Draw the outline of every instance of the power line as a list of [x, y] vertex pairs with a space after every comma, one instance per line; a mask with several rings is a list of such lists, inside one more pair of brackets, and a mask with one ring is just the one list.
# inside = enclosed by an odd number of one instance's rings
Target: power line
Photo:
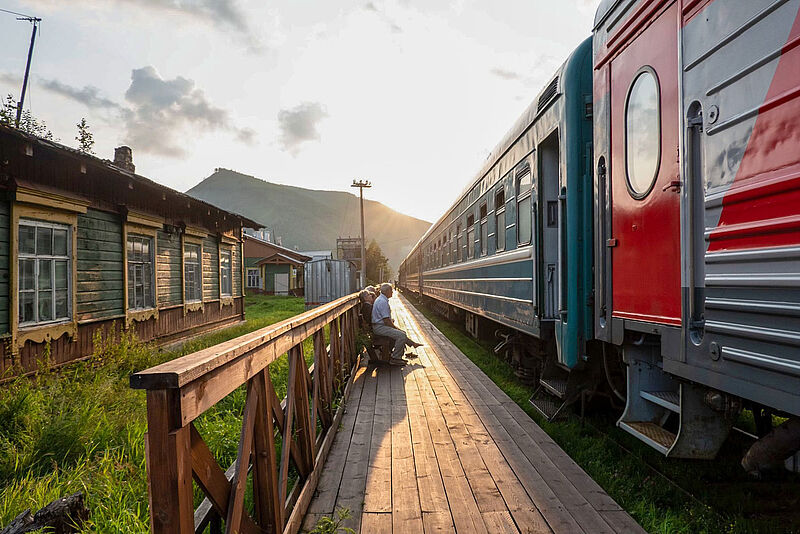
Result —
[[5, 9], [0, 8], [0, 12], [2, 12], [13, 15], [28, 18], [36, 18], [29, 15], [12, 11]]

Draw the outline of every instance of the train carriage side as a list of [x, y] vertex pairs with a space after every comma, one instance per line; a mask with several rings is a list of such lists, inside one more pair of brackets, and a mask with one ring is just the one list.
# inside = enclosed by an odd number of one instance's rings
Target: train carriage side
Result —
[[[595, 307], [596, 336], [621, 346], [628, 369], [628, 403], [618, 425], [670, 457], [714, 458], [742, 405], [791, 416], [788, 422], [800, 442], [800, 296], [800, 149], [800, 47], [800, 0], [761, 0], [743, 3], [732, 0], [641, 0], [623, 3], [607, 0], [599, 7], [594, 35], [596, 206], [601, 214], [595, 237], [597, 300]], [[767, 436], [760, 449], [775, 452], [779, 442]]]
[[[591, 142], [591, 39], [587, 39], [571, 56], [492, 153], [487, 163], [456, 203], [427, 232], [403, 262], [404, 284], [413, 291], [419, 281], [421, 294], [467, 314], [468, 327], [486, 319], [506, 329], [508, 345], [525, 353], [514, 357], [516, 362], [529, 367], [527, 376], [537, 379], [541, 363], [537, 361], [547, 348], [553, 352], [552, 362], [567, 371], [586, 360], [586, 341], [592, 337], [591, 310], [592, 281], [591, 276]], [[415, 255], [420, 255], [421, 272], [412, 274]]]

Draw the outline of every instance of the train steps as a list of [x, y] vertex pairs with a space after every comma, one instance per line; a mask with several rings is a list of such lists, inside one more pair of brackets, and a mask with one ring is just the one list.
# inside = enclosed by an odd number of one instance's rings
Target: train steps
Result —
[[715, 410], [706, 400], [709, 390], [677, 381], [662, 371], [659, 361], [652, 357], [647, 348], [640, 349], [632, 348], [625, 353], [627, 364], [627, 398], [625, 410], [617, 423], [619, 427], [668, 457], [700, 459], [714, 459], [733, 425], [733, 418]]
[[580, 373], [567, 371], [555, 364], [546, 364], [537, 387], [529, 400], [530, 404], [544, 417], [549, 421], [553, 421], [566, 415], [566, 408], [580, 398], [581, 387], [582, 383]]

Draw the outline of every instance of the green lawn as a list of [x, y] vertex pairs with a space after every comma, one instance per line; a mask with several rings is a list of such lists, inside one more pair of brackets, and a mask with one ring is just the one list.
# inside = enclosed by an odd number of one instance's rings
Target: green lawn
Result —
[[738, 464], [749, 443], [734, 433], [714, 462], [667, 459], [615, 426], [615, 416], [599, 408], [587, 416], [585, 426], [574, 416], [564, 422], [548, 423], [527, 403], [534, 389], [520, 383], [509, 366], [492, 354], [491, 345], [478, 342], [466, 334], [462, 326], [444, 320], [407, 293], [412, 302], [430, 321], [513, 399], [588, 473], [622, 506], [650, 532], [667, 534], [680, 533], [767, 533], [800, 532], [800, 477], [784, 472], [775, 473], [768, 479], [757, 481], [750, 479]]
[[[91, 516], [84, 532], [149, 532], [144, 445], [144, 434], [146, 430], [145, 393], [128, 388], [129, 374], [238, 336], [303, 312], [305, 303], [300, 297], [248, 296], [246, 300], [247, 323], [194, 339], [177, 350], [162, 351], [128, 338], [106, 342], [94, 359], [31, 378], [21, 378], [0, 387], [0, 528], [27, 508], [37, 509], [57, 498], [79, 491], [84, 491]], [[197, 420], [198, 428], [222, 466], [226, 467], [235, 459], [245, 395], [241, 387]], [[284, 396], [288, 371], [285, 357], [271, 365], [270, 372], [279, 397]], [[313, 359], [309, 346], [305, 348], [307, 359]]]

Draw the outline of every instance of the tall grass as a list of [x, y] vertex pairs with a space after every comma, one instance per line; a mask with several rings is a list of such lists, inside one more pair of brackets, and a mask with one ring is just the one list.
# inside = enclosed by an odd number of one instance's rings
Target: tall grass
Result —
[[[146, 426], [145, 394], [128, 387], [129, 374], [238, 336], [303, 312], [303, 299], [289, 297], [247, 296], [246, 301], [247, 323], [194, 339], [176, 350], [160, 351], [151, 345], [138, 342], [134, 337], [111, 329], [95, 340], [95, 355], [91, 360], [28, 378], [20, 378], [0, 388], [0, 525], [4, 525], [27, 508], [37, 509], [56, 499], [77, 491], [83, 491], [91, 514], [84, 532], [148, 532], [149, 526], [144, 445]], [[198, 428], [222, 466], [227, 467], [236, 457], [245, 392], [241, 387], [212, 408], [197, 421]], [[271, 365], [271, 375], [279, 397], [285, 393], [288, 368], [285, 357]], [[307, 359], [313, 358], [309, 345], [305, 347]]]

